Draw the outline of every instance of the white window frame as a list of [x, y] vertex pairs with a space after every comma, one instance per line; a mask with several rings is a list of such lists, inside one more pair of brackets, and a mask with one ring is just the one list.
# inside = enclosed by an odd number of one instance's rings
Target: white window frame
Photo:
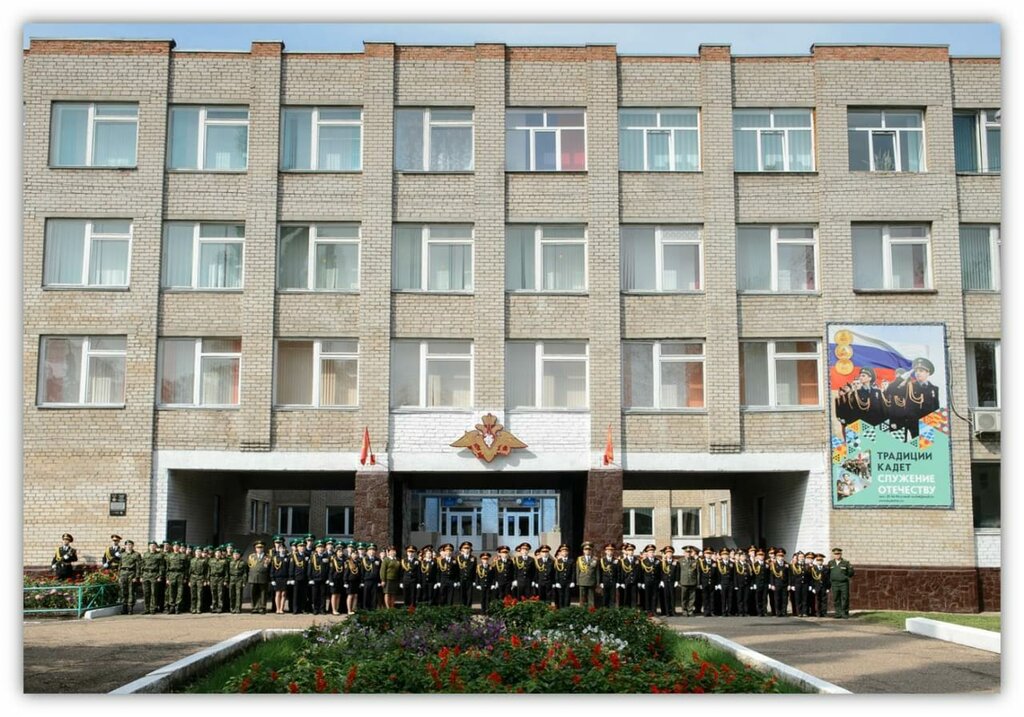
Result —
[[[420, 263], [421, 267], [420, 288], [392, 289], [395, 293], [430, 293], [453, 294], [474, 294], [475, 266], [475, 226], [461, 224], [455, 225], [425, 224], [419, 225], [421, 233], [420, 247], [421, 255]], [[471, 267], [470, 280], [470, 288], [461, 290], [449, 289], [429, 289], [430, 266], [429, 261], [431, 245], [452, 245], [450, 244], [470, 245], [470, 263]], [[470, 238], [460, 238], [432, 237], [432, 229], [444, 226], [470, 228]]]
[[[969, 404], [972, 409], [990, 410], [994, 408], [998, 409], [1002, 407], [1001, 394], [1002, 381], [1001, 372], [1001, 339], [967, 339], [966, 344], [966, 355]], [[976, 348], [978, 343], [994, 343], [994, 363], [996, 398], [996, 407], [978, 407], [978, 380], [976, 360]]]
[[[717, 507], [716, 503], [712, 502], [708, 506], [708, 518], [709, 536], [713, 536], [720, 535], [720, 533], [715, 532], [718, 527], [717, 516]], [[702, 528], [703, 530], [703, 523]]]
[[[281, 252], [282, 230], [291, 227], [303, 227], [308, 228], [309, 233], [307, 259], [307, 283], [305, 288], [281, 288], [280, 270], [276, 276], [277, 291], [285, 293], [301, 293], [310, 292], [344, 294], [355, 294], [360, 292], [361, 280], [361, 224], [349, 222], [320, 222], [316, 223], [284, 222], [278, 226], [277, 261], [281, 262]], [[356, 280], [356, 286], [351, 289], [333, 289], [319, 288], [315, 287], [316, 267], [316, 248], [318, 244], [354, 244], [356, 248], [356, 261], [357, 265]], [[337, 237], [319, 237], [319, 227], [340, 227], [356, 228], [357, 238]]]
[[721, 500], [719, 507], [719, 516], [720, 520], [719, 533], [721, 535], [729, 535], [729, 525], [728, 500]]
[[[272, 404], [275, 408], [312, 408], [328, 410], [349, 409], [359, 407], [359, 390], [360, 368], [358, 339], [352, 338], [337, 338], [313, 339], [302, 337], [291, 338], [287, 337], [281, 337], [275, 340], [273, 362], [274, 367], [272, 397]], [[291, 343], [312, 343], [313, 348], [312, 355], [313, 368], [311, 404], [283, 404], [278, 402], [277, 395], [278, 384], [277, 380], [278, 352], [279, 343], [283, 341]], [[355, 403], [323, 406], [320, 401], [321, 363], [323, 359], [330, 360], [354, 360], [356, 364], [356, 380]], [[356, 341], [356, 352], [324, 352], [322, 346], [323, 342], [333, 341]]]
[[[1001, 128], [1001, 108], [997, 109], [974, 109], [954, 110], [954, 115], [970, 115], [973, 119], [976, 127], [975, 142], [975, 157], [978, 161], [978, 168], [977, 173], [998, 173], [1002, 170], [993, 170], [989, 168], [987, 133], [990, 128]], [[958, 170], [962, 173], [972, 173]], [[994, 120], [989, 119], [994, 116]]]
[[[623, 396], [623, 410], [627, 412], [660, 412], [701, 413], [707, 410], [706, 402], [700, 407], [661, 407], [661, 386], [662, 362], [669, 363], [699, 363], [702, 367], [702, 396], [706, 397], [706, 371], [704, 370], [706, 354], [704, 341], [686, 340], [623, 340], [623, 354], [626, 344], [632, 344], [652, 346], [653, 374], [652, 378], [654, 406], [626, 406]], [[701, 347], [701, 353], [663, 356], [661, 352], [663, 344], [676, 344], [697, 345]], [[625, 379], [625, 371], [623, 371], [623, 383]], [[626, 358], [623, 356], [623, 365]]]
[[[675, 294], [679, 293], [694, 294], [704, 292], [704, 268], [703, 233], [701, 225], [620, 225], [620, 248], [621, 246], [621, 227], [638, 229], [653, 228], [655, 236], [655, 287], [654, 292]], [[664, 285], [664, 247], [674, 245], [696, 245], [698, 251], [697, 258], [697, 289], [681, 289], [665, 290]], [[696, 239], [678, 239], [674, 238], [666, 239], [663, 234], [665, 229], [673, 230], [680, 229], [696, 230], [697, 235]], [[649, 290], [630, 289], [621, 291], [626, 294], [651, 294]]]
[[[126, 395], [119, 403], [91, 403], [86, 401], [91, 377], [89, 373], [90, 358], [95, 357], [118, 358], [124, 359], [124, 376], [123, 380], [125, 395], [127, 391], [127, 335], [74, 335], [60, 334], [41, 336], [37, 377], [37, 398], [36, 405], [40, 407], [55, 407], [59, 408], [78, 407], [96, 408], [109, 407], [123, 408], [126, 404]], [[82, 339], [82, 343], [79, 376], [79, 397], [77, 402], [44, 402], [46, 349], [49, 340], [68, 340]], [[125, 350], [101, 349], [91, 349], [91, 342], [95, 339], [112, 339], [121, 338], [126, 340]]]
[[[818, 227], [811, 225], [789, 224], [785, 225], [771, 225], [767, 227], [770, 233], [770, 289], [738, 289], [738, 293], [745, 294], [816, 294], [820, 293], [819, 279], [820, 275], [820, 264], [818, 238]], [[814, 272], [814, 289], [788, 289], [783, 291], [779, 289], [778, 273], [779, 269], [778, 250], [780, 244], [811, 245], [813, 249]], [[779, 238], [779, 229], [808, 229], [812, 230], [812, 238]], [[736, 228], [764, 228], [764, 225], [740, 225]]]
[[270, 503], [267, 501], [262, 501], [255, 499], [250, 499], [250, 533], [269, 532], [269, 509]]
[[[339, 537], [352, 537], [354, 534], [354, 506], [348, 505], [325, 505], [324, 522], [325, 530], [329, 535], [333, 535]], [[344, 511], [343, 526], [348, 529], [341, 532], [329, 530], [329, 516], [331, 508], [341, 509]]]
[[[757, 170], [744, 169], [734, 171], [745, 172], [774, 173], [785, 172], [816, 172], [815, 114], [813, 109], [803, 108], [767, 108], [741, 107], [734, 111], [767, 111], [769, 115], [769, 127], [734, 127], [734, 132], [756, 132], [757, 162], [758, 166]], [[809, 130], [811, 135], [811, 165], [810, 169], [794, 170], [790, 168], [790, 131], [806, 131]], [[781, 134], [783, 144], [782, 153], [784, 169], [780, 170], [766, 170], [763, 165], [762, 134]], [[775, 127], [775, 116], [776, 112], [794, 114], [798, 112], [808, 112], [811, 121], [807, 127]]]
[[[182, 103], [170, 105], [168, 109], [168, 139], [167, 159], [169, 163], [172, 155], [170, 148], [172, 137], [170, 128], [172, 111], [180, 107], [190, 107], [197, 108], [199, 112], [198, 121], [196, 167], [180, 168], [173, 168], [168, 165], [167, 171], [174, 172], [215, 172], [238, 173], [248, 171], [248, 165], [250, 140], [249, 135], [250, 107], [242, 105], [190, 105]], [[207, 130], [209, 126], [246, 126], [246, 151], [245, 166], [241, 168], [223, 169], [205, 167], [205, 151]], [[247, 115], [246, 119], [208, 119], [208, 109], [228, 111], [237, 111], [244, 110]]]
[[[393, 411], [411, 410], [418, 411], [469, 411], [474, 404], [475, 390], [475, 342], [469, 339], [455, 338], [433, 338], [431, 339], [395, 339], [392, 343], [418, 344], [419, 360], [419, 396], [417, 405], [403, 405], [391, 407]], [[427, 361], [465, 361], [468, 359], [470, 367], [469, 406], [436, 406], [427, 404]], [[469, 354], [452, 354], [428, 353], [428, 344], [432, 341], [457, 341], [469, 344]]]
[[[427, 107], [423, 108], [395, 106], [395, 112], [402, 111], [420, 111], [423, 116], [422, 126], [423, 136], [422, 140], [423, 148], [422, 160], [420, 169], [399, 169], [396, 165], [395, 170], [401, 172], [463, 173], [475, 171], [475, 109], [463, 107]], [[431, 169], [430, 164], [430, 143], [431, 131], [433, 127], [469, 127], [471, 142], [470, 164], [469, 168], [464, 170], [451, 170]], [[434, 120], [431, 113], [432, 110], [447, 111], [461, 111], [470, 112], [470, 120]]]
[[[655, 126], [633, 126], [620, 123], [619, 130], [634, 131], [643, 131], [643, 168], [639, 170], [634, 169], [621, 171], [633, 171], [656, 172], [666, 171], [675, 172], [702, 172], [701, 121], [700, 109], [693, 107], [665, 108], [624, 107], [620, 109], [620, 119], [623, 112], [654, 112], [656, 121]], [[697, 167], [693, 169], [680, 169], [676, 167], [675, 134], [676, 130], [695, 131], [697, 136], [698, 158]], [[668, 133], [669, 139], [669, 170], [650, 169], [647, 136], [651, 133]], [[697, 115], [697, 122], [696, 127], [662, 126], [661, 121], [662, 113], [670, 113], [693, 112]]]
[[[92, 102], [54, 101], [51, 108], [51, 124], [56, 110], [60, 106], [76, 105], [88, 107], [88, 122], [86, 142], [86, 163], [82, 165], [63, 165], [54, 163], [54, 132], [51, 128], [51, 135], [50, 168], [67, 168], [90, 167], [116, 169], [133, 168], [138, 166], [138, 102]], [[135, 160], [132, 164], [122, 165], [94, 165], [94, 136], [97, 121], [106, 122], [131, 122], [136, 125]], [[110, 116], [97, 114], [97, 105], [110, 105], [133, 106], [136, 110], [135, 118], [117, 115]]]
[[[854, 287], [855, 292], [889, 291], [910, 292], [925, 292], [933, 290], [931, 239], [931, 226], [927, 224], [902, 224], [898, 225], [884, 224], [856, 224], [862, 227], [880, 227], [882, 231], [882, 266], [883, 288], [862, 288]], [[925, 285], [921, 288], [894, 288], [893, 284], [891, 251], [893, 246], [908, 245], [923, 244], [925, 248]], [[924, 227], [926, 236], [922, 238], [918, 237], [909, 237], [891, 238], [891, 226], [913, 226]]]
[[[848, 131], [865, 132], [869, 133], [868, 150], [869, 172], [883, 171], [913, 174], [927, 172], [927, 139], [924, 129], [924, 114], [922, 110], [913, 108], [903, 109], [893, 108], [849, 107], [848, 110], [881, 111], [881, 127], [870, 127], [866, 128], [850, 127], [848, 122]], [[899, 132], [921, 132], [921, 166], [918, 171], [902, 170], [902, 153]], [[888, 134], [893, 135], [894, 149], [894, 170], [876, 170], [874, 160], [874, 139], [876, 134]], [[886, 116], [887, 112], [907, 113], [915, 112], [921, 116], [921, 127], [886, 127]], [[849, 170], [853, 171], [864, 171], [862, 170]]]
[[[582, 226], [582, 238], [553, 237], [548, 239], [544, 238], [544, 228], [556, 225], [534, 225], [534, 282], [534, 289], [519, 289], [507, 290], [511, 293], [585, 294], [589, 289], [589, 268], [588, 227], [580, 225], [564, 225], [568, 226]], [[584, 249], [583, 260], [583, 287], [579, 289], [564, 290], [543, 288], [544, 279], [543, 250], [545, 244], [549, 245], [566, 244], [582, 244]], [[523, 226], [521, 225], [508, 225], [512, 226]]]
[[[202, 352], [202, 345], [204, 340], [236, 340], [237, 337], [219, 337], [215, 336], [194, 338], [190, 337], [178, 337], [169, 336], [160, 338], [158, 354], [158, 383], [156, 392], [157, 408], [195, 408], [236, 409], [241, 405], [243, 360], [241, 348], [237, 353], [225, 352]], [[159, 383], [163, 377], [161, 373], [164, 344], [168, 340], [193, 340], [195, 344], [193, 351], [193, 403], [162, 403], [160, 398], [161, 392]], [[201, 403], [202, 376], [201, 369], [203, 358], [234, 358], [238, 360], [238, 385], [236, 391], [240, 402], [233, 404], [205, 404]]]
[[[363, 167], [364, 134], [363, 129], [363, 111], [361, 107], [343, 106], [282, 106], [281, 111], [281, 129], [282, 137], [281, 146], [283, 151], [284, 142], [285, 113], [290, 110], [311, 110], [310, 147], [310, 168], [293, 168], [285, 169], [281, 167], [280, 172], [327, 172], [334, 173], [361, 172]], [[324, 169], [319, 167], [319, 139], [320, 129], [325, 126], [359, 126], [359, 139], [360, 145], [359, 166], [353, 169]], [[348, 120], [320, 119], [320, 110], [347, 110], [359, 112], [359, 120]], [[282, 158], [279, 156], [279, 165], [283, 165]]]
[[[623, 512], [629, 514], [629, 526], [630, 530], [627, 534], [624, 530], [624, 537], [635, 538], [654, 538], [655, 507], [639, 506], [641, 507], [623, 507]], [[651, 533], [636, 533], [636, 512], [637, 510], [650, 511], [651, 525], [652, 530]]]
[[[291, 529], [294, 528], [293, 521], [294, 518], [293, 513], [294, 508], [306, 508], [308, 519], [312, 519], [311, 506], [307, 504], [290, 504], [288, 505], [278, 505], [277, 533], [284, 535], [294, 535], [299, 534]], [[282, 529], [282, 511], [287, 511], [287, 530]]]
[[[754, 412], [759, 411], [818, 411], [823, 408], [822, 403], [821, 351], [822, 342], [815, 338], [788, 338], [784, 339], [744, 339], [739, 343], [767, 344], [767, 360], [768, 374], [766, 378], [768, 387], [768, 405], [746, 405], [741, 403], [741, 410]], [[816, 363], [817, 391], [818, 402], [814, 405], [779, 405], [777, 393], [777, 360], [809, 360], [813, 356]], [[814, 342], [816, 347], [815, 353], [785, 352], [776, 352], [776, 342]]]
[[991, 289], [965, 289], [966, 292], [996, 292], [1001, 291], [1000, 260], [1001, 262], [1001, 225], [969, 224], [960, 224], [961, 228], [965, 227], [974, 228], [987, 227], [989, 232], [990, 269]]
[[[529, 138], [528, 144], [529, 150], [529, 168], [525, 170], [514, 170], [508, 169], [506, 160], [506, 171], [521, 172], [560, 172], [564, 171], [581, 172], [588, 172], [589, 162], [589, 153], [586, 108], [517, 108], [508, 108], [507, 111], [520, 112], [538, 112], [543, 114], [543, 125], [538, 127], [524, 126], [506, 126], [506, 131], [527, 131]], [[571, 169], [567, 170], [562, 168], [561, 137], [562, 130], [580, 130], [584, 131], [584, 165], [582, 169]], [[555, 146], [556, 168], [551, 170], [536, 170], [536, 153], [535, 144], [537, 132], [555, 132]], [[549, 115], [562, 113], [583, 114], [583, 125], [565, 126], [552, 126], [548, 125]]]
[[[85, 220], [84, 234], [83, 265], [80, 283], [70, 284], [59, 283], [43, 284], [48, 288], [85, 288], [112, 289], [129, 288], [131, 280], [131, 262], [133, 247], [134, 222], [129, 219], [110, 218], [112, 219], [93, 219]], [[113, 284], [91, 283], [89, 279], [91, 272], [92, 244], [93, 240], [112, 240], [121, 241], [128, 240], [127, 264], [125, 273], [126, 277], [124, 284]], [[108, 221], [127, 221], [129, 225], [128, 234], [93, 233], [94, 224]], [[61, 220], [84, 221], [79, 219], [60, 217], [47, 218], [47, 226], [51, 220]], [[44, 283], [46, 273], [45, 260], [46, 254], [44, 248]], [[44, 242], [46, 241], [47, 227], [44, 227]]]
[[[590, 385], [589, 362], [589, 340], [567, 339], [565, 340], [555, 340], [551, 343], [575, 343], [582, 344], [585, 349], [584, 354], [546, 354], [544, 348], [547, 341], [510, 341], [506, 343], [527, 344], [533, 344], [534, 348], [535, 371], [534, 394], [537, 403], [531, 406], [523, 405], [512, 405], [507, 407], [514, 410], [567, 411], [589, 411]], [[541, 405], [543, 401], [543, 387], [544, 361], [560, 362], [565, 361], [583, 361], [585, 370], [585, 408], [573, 408]]]
[[[171, 291], [186, 291], [239, 292], [244, 290], [246, 265], [245, 258], [246, 251], [245, 238], [245, 222], [186, 222], [170, 221], [165, 223], [165, 233], [167, 225], [191, 225], [193, 229], [192, 262], [191, 269], [191, 286], [169, 286], [163, 284], [164, 278], [161, 271], [161, 289]], [[199, 286], [199, 277], [201, 249], [203, 244], [230, 244], [241, 244], [242, 252], [240, 282], [238, 287], [213, 287]], [[222, 225], [241, 226], [243, 237], [203, 237], [202, 232], [202, 226]]]
[[683, 526], [683, 511], [696, 511], [697, 519], [697, 528], [696, 532], [690, 534], [673, 531], [673, 538], [700, 537], [702, 534], [702, 516], [703, 510], [699, 507], [673, 507], [671, 511], [676, 520], [677, 527]]

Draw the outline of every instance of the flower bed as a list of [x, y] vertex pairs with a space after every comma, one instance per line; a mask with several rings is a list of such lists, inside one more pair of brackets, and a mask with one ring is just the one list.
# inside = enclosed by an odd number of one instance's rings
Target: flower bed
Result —
[[270, 663], [243, 663], [234, 675], [214, 685], [204, 685], [201, 691], [260, 693], [509, 693], [649, 693], [784, 692], [776, 680], [746, 667], [705, 661], [696, 650], [680, 656], [680, 637], [636, 610], [567, 608], [559, 611], [536, 601], [508, 601], [479, 616], [462, 607], [428, 607], [359, 613], [341, 623], [306, 629], [299, 649]]
[[53, 575], [36, 576], [25, 574], [23, 578], [23, 610], [42, 610], [75, 612], [78, 607], [80, 588], [87, 589], [82, 596], [84, 605], [95, 602], [97, 606], [116, 605], [119, 600], [119, 588], [115, 574], [108, 570], [95, 570], [76, 571], [70, 580], [58, 580]]

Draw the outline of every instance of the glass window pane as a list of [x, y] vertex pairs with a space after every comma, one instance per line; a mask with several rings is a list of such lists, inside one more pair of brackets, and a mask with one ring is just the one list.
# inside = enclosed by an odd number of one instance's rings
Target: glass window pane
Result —
[[647, 149], [648, 169], [651, 171], [668, 171], [670, 168], [669, 139], [670, 136], [668, 131], [649, 131], [647, 134]]
[[670, 110], [661, 112], [661, 127], [683, 127], [696, 128], [698, 125], [698, 114], [696, 110]]
[[991, 172], [997, 172], [1001, 171], [1001, 128], [991, 128], [986, 129], [987, 156], [988, 165], [986, 169]]
[[776, 406], [818, 405], [817, 384], [817, 365], [815, 360], [795, 360], [781, 359], [776, 361]]
[[962, 266], [962, 281], [964, 290], [990, 290], [994, 288], [992, 273], [992, 264], [990, 234], [989, 227], [960, 226], [960, 243]]
[[535, 171], [552, 171], [557, 169], [556, 140], [556, 133], [553, 131], [545, 131], [534, 133], [535, 150], [534, 154], [535, 158], [535, 162], [534, 167]]
[[675, 171], [699, 171], [699, 139], [697, 130], [674, 130], [675, 150]]
[[778, 273], [777, 282], [779, 291], [811, 291], [815, 289], [814, 246], [807, 244], [793, 244], [781, 243], [777, 245], [778, 257]]
[[86, 152], [88, 131], [88, 105], [64, 104], [54, 104], [53, 111], [51, 137], [51, 162], [56, 166], [85, 166], [87, 162]]
[[634, 227], [624, 226], [620, 228], [621, 236], [621, 287], [623, 291], [654, 291], [656, 287], [655, 229], [651, 227]]
[[620, 163], [619, 168], [623, 171], [644, 171], [644, 132], [640, 130], [620, 129], [619, 140]]
[[457, 127], [435, 126], [430, 129], [430, 171], [467, 171], [472, 169], [472, 127]]
[[848, 145], [849, 167], [850, 171], [870, 171], [870, 146], [869, 148], [870, 137], [868, 132], [852, 130], [848, 132]]
[[93, 240], [91, 247], [90, 270], [89, 284], [93, 285], [112, 286], [126, 286], [128, 278], [129, 250], [129, 242], [125, 240]]
[[561, 134], [561, 171], [581, 171], [586, 169], [585, 136], [584, 130], [563, 130]]
[[748, 290], [758, 290], [765, 291], [771, 289], [771, 249], [770, 230], [766, 227], [738, 227], [737, 232], [737, 286], [740, 291]]
[[508, 130], [506, 133], [506, 169], [509, 171], [530, 171], [530, 133], [525, 130]]
[[881, 227], [856, 227], [852, 228], [854, 289], [879, 289], [884, 287], [883, 266], [883, 240]]
[[418, 342], [402, 341], [392, 341], [391, 346], [391, 372], [390, 391], [392, 407], [411, 406], [419, 405], [419, 365], [420, 348]]
[[542, 372], [542, 407], [549, 408], [587, 408], [586, 385], [586, 361], [544, 361]]
[[621, 127], [653, 127], [657, 126], [657, 112], [654, 110], [630, 109], [621, 109], [619, 115]]
[[131, 104], [96, 104], [95, 116], [105, 118], [113, 117], [128, 118], [137, 118], [138, 114], [138, 109], [137, 105]]
[[768, 110], [735, 110], [733, 116], [734, 128], [764, 128], [770, 126], [770, 116]]
[[882, 110], [862, 110], [848, 110], [848, 128], [876, 128], [882, 126]]
[[470, 341], [456, 340], [436, 340], [427, 342], [427, 351], [428, 355], [462, 355], [467, 356], [471, 354], [471, 349], [472, 345]]
[[979, 170], [977, 143], [977, 116], [973, 113], [965, 114], [954, 114], [953, 118], [954, 128], [954, 139], [955, 167], [957, 172], [975, 172]]
[[86, 395], [86, 403], [95, 404], [124, 404], [125, 374], [126, 357], [102, 356], [90, 356], [89, 361], [89, 374]]
[[243, 251], [241, 242], [222, 243], [212, 242], [201, 242], [200, 247], [198, 284], [200, 288], [240, 288], [242, 273], [242, 255]]
[[94, 220], [92, 230], [93, 235], [101, 234], [108, 235], [129, 235], [131, 228], [131, 222], [128, 220]]
[[645, 508], [633, 508], [634, 535], [653, 535], [653, 509]]
[[423, 156], [423, 111], [418, 109], [395, 110], [395, 168], [400, 170], [415, 171], [420, 171], [424, 169]]
[[1001, 466], [999, 462], [978, 462], [971, 465], [972, 478], [972, 498], [974, 522], [974, 528], [1000, 529], [1001, 525], [1001, 491], [1000, 487], [1001, 471]]
[[545, 341], [543, 345], [543, 352], [545, 356], [585, 356], [587, 352], [587, 344], [582, 341]]
[[352, 171], [360, 169], [360, 144], [361, 130], [359, 126], [343, 126], [321, 125], [319, 129], [318, 144], [318, 169], [326, 171]]
[[170, 134], [169, 167], [173, 169], [194, 169], [198, 168], [199, 107], [172, 107], [170, 113]]
[[395, 226], [395, 242], [393, 258], [393, 289], [398, 290], [417, 290], [422, 288], [422, 228], [418, 225]]
[[892, 288], [897, 289], [921, 289], [926, 288], [926, 244], [893, 244], [891, 250]]
[[320, 239], [328, 238], [349, 239], [359, 239], [359, 227], [353, 225], [331, 224], [319, 224], [317, 227], [317, 237]]
[[774, 120], [774, 126], [778, 128], [809, 128], [811, 125], [811, 113], [807, 110], [774, 110], [773, 114]]
[[897, 127], [908, 127], [920, 128], [922, 125], [922, 114], [918, 111], [893, 111], [889, 110], [884, 113], [885, 126], [890, 128]]
[[316, 243], [315, 264], [315, 290], [340, 290], [350, 291], [358, 289], [358, 245], [351, 243]]
[[160, 349], [160, 404], [192, 404], [194, 400], [193, 386], [194, 376], [194, 361], [195, 341], [191, 339], [170, 339], [162, 341]]
[[699, 247], [694, 244], [663, 244], [663, 254], [662, 289], [666, 291], [687, 290], [699, 290]]
[[973, 350], [974, 357], [973, 396], [975, 407], [990, 407], [994, 408], [999, 406], [996, 365], [996, 342], [975, 342], [968, 344], [968, 351]]
[[238, 224], [210, 223], [202, 223], [200, 226], [200, 238], [240, 238], [244, 237], [244, 225]]
[[170, 288], [188, 288], [192, 286], [192, 262], [194, 239], [194, 225], [181, 223], [168, 223], [164, 229], [163, 260], [162, 273], [163, 277], [162, 286]]
[[699, 343], [687, 342], [663, 342], [661, 345], [661, 351], [662, 357], [677, 356], [696, 356], [703, 355], [703, 345]]
[[356, 108], [351, 109], [331, 108], [319, 108], [319, 119], [321, 122], [330, 121], [340, 121], [357, 122], [361, 121], [361, 110]]
[[357, 402], [357, 361], [350, 359], [322, 359], [321, 364], [320, 387], [320, 406], [354, 406]]
[[660, 404], [661, 408], [703, 408], [703, 363], [696, 362], [662, 361], [661, 368]]
[[872, 138], [873, 171], [894, 171], [896, 168], [895, 155], [895, 136], [893, 133], [881, 132], [874, 132]]
[[241, 349], [241, 339], [203, 339], [201, 349], [203, 354], [220, 353], [238, 353]]
[[427, 394], [426, 398], [428, 407], [467, 407], [471, 406], [470, 389], [470, 360], [436, 360], [428, 359], [426, 368]]
[[919, 172], [922, 168], [922, 143], [923, 133], [915, 131], [913, 132], [900, 132], [899, 135], [901, 158], [901, 171]]
[[536, 407], [536, 368], [535, 343], [509, 342], [506, 345], [506, 403], [508, 407]]
[[309, 244], [309, 226], [287, 226], [281, 228], [279, 251], [278, 282], [281, 289], [309, 289], [308, 276]]
[[585, 124], [585, 113], [580, 111], [572, 111], [568, 112], [547, 112], [547, 127], [583, 127]]
[[203, 357], [201, 363], [200, 405], [238, 405], [239, 359], [235, 358]]
[[814, 228], [809, 226], [784, 226], [777, 229], [778, 240], [813, 240], [814, 236]]
[[247, 143], [248, 127], [244, 125], [207, 125], [206, 130], [206, 144], [204, 162], [204, 169], [221, 170], [241, 170], [246, 168], [247, 158]]
[[428, 247], [428, 289], [435, 291], [464, 291], [472, 289], [472, 247], [468, 244], [447, 244], [431, 243]]
[[744, 406], [767, 406], [769, 401], [767, 351], [767, 344], [762, 342], [740, 342], [740, 403]]
[[784, 171], [783, 132], [761, 132], [761, 141], [762, 165], [763, 171]]
[[544, 239], [583, 239], [585, 236], [585, 227], [578, 225], [547, 225], [542, 227], [542, 235]]
[[654, 407], [653, 364], [653, 343], [623, 342], [623, 405], [628, 408], [641, 407]]
[[358, 340], [323, 340], [321, 346], [321, 354], [328, 354], [343, 353], [354, 354], [358, 352]]
[[62, 338], [45, 338], [42, 347], [42, 363], [38, 379], [39, 403], [80, 403], [81, 364], [83, 339], [79, 338]]
[[207, 109], [207, 120], [248, 120], [248, 109], [244, 108], [235, 108], [211, 107]]
[[90, 338], [90, 352], [122, 351], [126, 351], [127, 342], [125, 337], [107, 336], [98, 336]]
[[810, 130], [805, 131], [801, 130], [793, 130], [788, 133], [788, 145], [789, 171], [813, 171], [812, 136]]
[[748, 131], [736, 130], [734, 133], [734, 159], [736, 171], [758, 171], [759, 167], [758, 163], [757, 144], [757, 133], [753, 131]]
[[543, 112], [524, 110], [509, 110], [506, 114], [506, 128], [519, 127], [536, 127], [543, 126], [544, 120]]
[[137, 123], [124, 121], [110, 122], [96, 121], [94, 127], [93, 150], [93, 166], [114, 166], [129, 167], [136, 165], [136, 145]]
[[276, 383], [276, 404], [281, 405], [312, 405], [313, 363], [313, 341], [279, 341], [277, 348]]
[[506, 230], [506, 290], [535, 290], [535, 231], [533, 227], [522, 227], [508, 226]]
[[564, 244], [545, 242], [542, 247], [544, 290], [557, 291], [580, 291], [585, 289], [584, 269], [584, 262], [585, 248], [583, 244]]
[[442, 109], [432, 108], [430, 111], [430, 119], [431, 123], [440, 122], [471, 122], [473, 118], [473, 114], [472, 110], [449, 109]]
[[77, 285], [82, 283], [84, 255], [84, 241], [86, 222], [79, 220], [70, 220], [52, 219], [46, 221], [46, 231], [44, 261], [44, 285]]

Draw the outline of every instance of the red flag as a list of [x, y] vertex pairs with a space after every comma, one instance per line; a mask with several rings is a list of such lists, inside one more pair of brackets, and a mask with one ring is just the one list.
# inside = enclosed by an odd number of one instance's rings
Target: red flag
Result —
[[375, 456], [371, 451], [370, 440], [367, 426], [364, 430], [360, 455], [360, 465], [366, 465], [367, 456], [369, 456], [371, 466], [376, 464]]
[[605, 450], [603, 456], [603, 465], [608, 465], [612, 463], [614, 458], [614, 454], [612, 440], [612, 428], [610, 423], [608, 429]]

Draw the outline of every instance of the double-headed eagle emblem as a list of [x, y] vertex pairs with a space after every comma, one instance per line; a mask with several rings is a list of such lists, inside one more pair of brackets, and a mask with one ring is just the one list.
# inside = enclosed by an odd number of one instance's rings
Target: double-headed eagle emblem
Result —
[[482, 417], [482, 424], [475, 424], [475, 430], [466, 432], [463, 436], [451, 444], [452, 447], [468, 448], [478, 458], [490, 463], [498, 455], [508, 456], [512, 449], [527, 448], [526, 444], [504, 429], [503, 425], [497, 423], [497, 417], [489, 413]]

